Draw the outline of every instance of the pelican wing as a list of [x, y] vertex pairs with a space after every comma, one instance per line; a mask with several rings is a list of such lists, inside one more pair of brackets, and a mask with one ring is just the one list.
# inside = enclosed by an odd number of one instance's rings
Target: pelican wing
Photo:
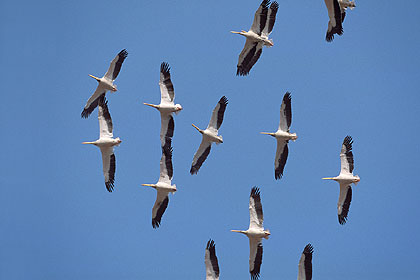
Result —
[[164, 62], [162, 62], [160, 70], [160, 79], [159, 83], [161, 94], [161, 104], [165, 103], [174, 104], [174, 96], [175, 98], [173, 83], [172, 85], [170, 74], [170, 68], [168, 63]]
[[281, 139], [277, 139], [277, 147], [274, 166], [275, 164], [275, 179], [281, 179], [283, 175], [284, 169], [288, 156], [288, 140]]
[[242, 51], [239, 56], [236, 75], [243, 76], [244, 76], [248, 75], [251, 69], [258, 60], [262, 53], [263, 43], [261, 42], [255, 42], [247, 38], [246, 41], [245, 45]]
[[338, 214], [338, 220], [341, 225], [345, 224], [347, 220], [352, 197], [352, 190], [351, 185], [344, 184], [340, 184], [340, 192], [337, 206]]
[[153, 228], [157, 228], [160, 226], [161, 220], [162, 217], [168, 205], [169, 199], [168, 192], [158, 189], [157, 191], [157, 195], [155, 203], [152, 210], [152, 224]]
[[112, 138], [113, 136], [113, 126], [112, 121], [107, 104], [108, 103], [105, 97], [105, 95], [101, 95], [99, 98], [98, 105], [98, 116], [100, 131], [100, 138]]
[[216, 257], [215, 245], [214, 241], [210, 239], [207, 244], [205, 254], [206, 277], [206, 280], [215, 280], [219, 279], [219, 269], [217, 255]]
[[217, 134], [218, 130], [220, 127], [223, 121], [225, 111], [228, 103], [228, 100], [224, 95], [219, 101], [212, 113], [212, 115], [209, 123], [207, 129], [211, 130]]
[[280, 120], [279, 127], [278, 129], [283, 131], [285, 132], [289, 132], [292, 120], [291, 98], [291, 96], [290, 92], [286, 92], [283, 98], [283, 99], [280, 110]]
[[261, 36], [265, 37], [269, 38], [268, 37], [271, 33], [275, 23], [277, 11], [278, 11], [279, 5], [275, 0], [270, 6], [270, 9], [268, 10], [267, 19], [264, 29], [262, 31]]
[[161, 142], [163, 147], [167, 141], [171, 141], [172, 136], [173, 138], [174, 130], [174, 125], [175, 127], [174, 120], [172, 114], [173, 113], [162, 113], [161, 111], [161, 127], [160, 136]]
[[327, 42], [331, 42], [334, 38], [334, 34], [342, 35], [343, 33], [342, 22], [340, 4], [339, 6], [338, 0], [324, 0], [327, 8], [328, 10], [329, 20], [328, 27], [326, 35], [326, 40]]
[[346, 136], [343, 142], [340, 154], [341, 165], [341, 169], [340, 173], [347, 174], [351, 174], [353, 173], [354, 165], [354, 161], [353, 157], [352, 148], [353, 141], [351, 136]]
[[205, 141], [203, 136], [203, 139], [197, 151], [194, 156], [190, 172], [191, 175], [196, 174], [197, 174], [201, 166], [207, 158], [210, 152], [211, 148], [211, 142]]
[[249, 270], [251, 275], [251, 279], [254, 280], [259, 279], [260, 274], [260, 270], [262, 262], [263, 248], [262, 244], [261, 239], [255, 238], [249, 238], [250, 251], [249, 264]]
[[311, 280], [312, 278], [312, 261], [313, 247], [311, 244], [307, 244], [304, 249], [299, 262], [298, 269], [298, 280]]
[[250, 224], [249, 228], [257, 228], [263, 230], [263, 212], [260, 195], [260, 191], [258, 187], [253, 187], [251, 191], [249, 204], [250, 220]]
[[113, 147], [100, 147], [101, 153], [102, 153], [103, 169], [104, 176], [105, 182], [106, 187], [109, 192], [112, 192], [114, 187], [114, 183], [116, 167], [116, 161], [113, 149]]
[[99, 99], [102, 95], [105, 96], [106, 90], [102, 87], [98, 85], [98, 86], [95, 91], [92, 95], [88, 100], [81, 114], [81, 117], [84, 118], [88, 118], [89, 116], [98, 105], [99, 101]]
[[267, 22], [268, 6], [269, 8], [270, 1], [268, 0], [263, 0], [259, 7], [255, 13], [254, 18], [254, 20], [250, 29], [250, 30], [259, 35], [261, 35], [261, 34], [265, 27]]
[[117, 56], [111, 61], [110, 66], [108, 70], [104, 76], [107, 79], [113, 81], [116, 79], [120, 71], [122, 65], [128, 54], [128, 53], [124, 48], [123, 50], [119, 52]]
[[172, 153], [173, 150], [169, 142], [168, 144], [162, 147], [162, 154], [160, 162], [160, 173], [159, 182], [165, 182], [171, 185], [171, 181], [173, 177]]

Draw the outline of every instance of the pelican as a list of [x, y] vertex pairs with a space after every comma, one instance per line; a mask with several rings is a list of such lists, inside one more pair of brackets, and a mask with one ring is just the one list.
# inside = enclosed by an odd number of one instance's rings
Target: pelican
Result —
[[346, 12], [347, 8], [350, 8], [352, 11], [356, 6], [354, 1], [344, 0], [338, 0], [340, 7], [342, 22], [344, 22], [344, 19], [346, 15]]
[[219, 269], [217, 255], [216, 257], [215, 245], [214, 241], [210, 239], [207, 243], [207, 244], [205, 252], [205, 256], [206, 276], [206, 280], [218, 280], [219, 278]]
[[271, 135], [277, 139], [277, 147], [274, 165], [275, 165], [275, 179], [279, 179], [282, 178], [285, 165], [287, 160], [288, 154], [288, 144], [289, 140], [296, 141], [297, 137], [296, 133], [290, 133], [289, 131], [292, 119], [291, 102], [291, 96], [290, 92], [286, 92], [286, 94], [284, 95], [280, 110], [280, 121], [279, 125], [278, 130], [274, 133], [261, 132], [261, 134]]
[[173, 136], [174, 130], [174, 120], [172, 114], [173, 112], [177, 114], [182, 110], [182, 106], [179, 104], [174, 104], [174, 97], [175, 99], [174, 88], [171, 80], [170, 73], [170, 68], [168, 63], [162, 61], [160, 69], [160, 79], [159, 83], [161, 94], [161, 101], [159, 105], [157, 105], [146, 103], [142, 104], [155, 108], [160, 111], [161, 117], [161, 128], [160, 137], [162, 146], [166, 145], [164, 144], [171, 145], [165, 142], [170, 140]]
[[313, 247], [310, 243], [305, 246], [305, 247], [301, 256], [298, 267], [298, 280], [311, 280], [312, 278], [312, 261]]
[[118, 138], [113, 139], [113, 126], [111, 117], [108, 108], [106, 99], [103, 93], [98, 99], [98, 115], [100, 131], [100, 135], [99, 139], [93, 142], [84, 142], [81, 144], [92, 144], [100, 148], [102, 155], [103, 167], [103, 171], [105, 179], [105, 185], [108, 191], [112, 192], [114, 187], [114, 183], [116, 167], [116, 161], [114, 153], [114, 146], [118, 146], [122, 141]]
[[213, 141], [217, 144], [223, 143], [223, 137], [218, 135], [218, 130], [223, 122], [224, 114], [226, 107], [228, 103], [228, 100], [224, 95], [219, 101], [213, 111], [212, 116], [208, 125], [206, 129], [202, 130], [193, 124], [191, 125], [195, 128], [202, 134], [202, 140], [200, 145], [197, 151], [194, 156], [190, 171], [190, 175], [197, 174], [201, 166], [208, 156], [210, 152], [212, 143]]
[[253, 187], [251, 191], [249, 205], [250, 218], [250, 222], [249, 229], [245, 231], [241, 230], [231, 230], [232, 232], [236, 232], [245, 234], [249, 239], [250, 248], [249, 265], [249, 269], [251, 276], [251, 280], [259, 279], [260, 271], [262, 260], [263, 249], [262, 244], [262, 238], [268, 239], [270, 235], [269, 230], [264, 230], [263, 223], [263, 213], [261, 201], [259, 187]]
[[155, 184], [142, 184], [142, 186], [154, 187], [157, 191], [157, 195], [155, 203], [152, 210], [152, 224], [153, 228], [158, 228], [160, 225], [162, 217], [168, 205], [169, 199], [168, 193], [173, 193], [177, 191], [175, 184], [171, 186], [171, 181], [173, 176], [172, 155], [172, 147], [166, 145], [162, 147], [162, 156], [160, 162], [160, 176], [158, 182]]
[[109, 90], [113, 92], [117, 91], [117, 87], [114, 83], [114, 81], [117, 77], [120, 71], [122, 64], [127, 56], [128, 55], [127, 51], [124, 49], [119, 52], [117, 56], [111, 61], [109, 68], [105, 75], [101, 78], [96, 77], [92, 75], [88, 75], [97, 80], [99, 84], [98, 85], [95, 91], [89, 99], [86, 104], [81, 114], [81, 118], [88, 118], [89, 116], [98, 105], [98, 100], [101, 95], [105, 94]]
[[339, 2], [339, 0], [324, 0], [327, 8], [328, 10], [328, 14], [329, 18], [328, 27], [326, 35], [326, 40], [327, 42], [331, 42], [334, 38], [334, 34], [337, 34], [341, 36], [343, 34], [342, 21], [341, 10]]
[[347, 220], [350, 205], [352, 197], [352, 190], [351, 185], [352, 183], [356, 185], [360, 180], [359, 176], [353, 175], [354, 163], [353, 157], [352, 148], [353, 141], [351, 136], [346, 136], [343, 142], [340, 155], [341, 163], [341, 170], [339, 176], [335, 177], [321, 178], [327, 180], [334, 180], [340, 184], [340, 192], [337, 206], [338, 212], [338, 220], [341, 225], [345, 224]]
[[249, 31], [247, 32], [243, 30], [241, 32], [231, 31], [232, 33], [241, 35], [246, 37], [245, 45], [239, 56], [236, 75], [244, 76], [248, 75], [251, 69], [261, 55], [263, 46], [271, 47], [274, 45], [272, 40], [268, 39], [268, 37], [271, 33], [276, 19], [276, 14], [280, 5], [275, 1], [270, 5], [270, 0], [263, 0], [255, 14], [253, 23]]

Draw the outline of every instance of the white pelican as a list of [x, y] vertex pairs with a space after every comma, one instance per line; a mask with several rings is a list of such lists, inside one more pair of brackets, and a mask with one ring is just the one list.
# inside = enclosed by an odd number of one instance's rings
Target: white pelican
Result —
[[182, 109], [182, 106], [179, 104], [174, 105], [174, 97], [175, 99], [174, 89], [173, 85], [171, 81], [169, 64], [162, 61], [160, 69], [160, 79], [159, 83], [161, 94], [161, 101], [159, 105], [144, 103], [144, 105], [150, 106], [160, 111], [161, 117], [161, 128], [160, 137], [162, 146], [166, 145], [164, 144], [171, 145], [165, 142], [170, 140], [173, 136], [174, 130], [174, 120], [172, 114], [174, 111], [177, 115]]
[[217, 144], [223, 143], [223, 139], [222, 136], [218, 135], [218, 130], [223, 122], [224, 114], [226, 107], [228, 103], [228, 100], [224, 95], [219, 101], [213, 111], [212, 116], [208, 125], [206, 129], [202, 130], [193, 124], [191, 125], [195, 128], [202, 134], [202, 140], [200, 145], [196, 153], [195, 153], [190, 171], [190, 174], [197, 174], [201, 166], [208, 156], [210, 152], [212, 143], [213, 141]]
[[312, 261], [313, 247], [311, 244], [307, 244], [304, 249], [299, 262], [298, 269], [298, 280], [311, 280], [312, 278]]
[[116, 84], [115, 86], [114, 81], [117, 77], [120, 71], [122, 64], [127, 56], [128, 54], [124, 48], [112, 61], [108, 70], [105, 75], [101, 78], [96, 77], [92, 75], [88, 75], [97, 80], [99, 84], [98, 85], [95, 91], [89, 99], [86, 104], [81, 114], [82, 118], [88, 118], [89, 116], [98, 105], [98, 98], [109, 90], [113, 92], [117, 91]]
[[344, 19], [346, 15], [346, 12], [347, 8], [350, 8], [352, 11], [356, 6], [354, 1], [344, 0], [338, 0], [340, 7], [342, 22], [344, 22]]
[[217, 255], [216, 257], [215, 245], [214, 241], [210, 239], [207, 243], [207, 244], [205, 252], [205, 256], [206, 276], [206, 280], [218, 280], [219, 278], [219, 269]]
[[354, 163], [352, 148], [353, 141], [351, 136], [346, 136], [343, 142], [340, 155], [341, 163], [341, 170], [339, 176], [335, 177], [322, 178], [328, 180], [332, 180], [337, 181], [340, 185], [340, 192], [337, 206], [338, 210], [338, 220], [340, 224], [344, 225], [347, 220], [349, 209], [352, 197], [352, 190], [351, 185], [353, 182], [356, 186], [360, 180], [359, 176], [353, 175]]
[[265, 134], [273, 136], [277, 139], [277, 147], [274, 165], [275, 165], [275, 179], [279, 179], [282, 178], [285, 165], [287, 160], [288, 154], [288, 144], [289, 140], [296, 141], [297, 137], [296, 133], [290, 133], [289, 131], [292, 119], [291, 102], [291, 94], [287, 91], [285, 95], [284, 95], [280, 110], [280, 121], [279, 125], [278, 130], [274, 133], [261, 132], [261, 134]]
[[247, 32], [243, 30], [240, 32], [231, 31], [232, 33], [241, 35], [246, 37], [245, 45], [239, 56], [236, 75], [244, 76], [249, 74], [250, 70], [257, 61], [261, 55], [262, 49], [264, 45], [270, 47], [274, 45], [272, 40], [269, 40], [268, 37], [271, 33], [275, 22], [276, 16], [279, 6], [275, 0], [270, 6], [270, 0], [263, 0], [255, 14], [253, 23], [249, 31]]
[[341, 36], [343, 33], [342, 22], [341, 9], [338, 0], [324, 0], [327, 8], [328, 10], [328, 14], [329, 18], [328, 27], [326, 35], [326, 40], [327, 42], [331, 42], [334, 38], [334, 34], [337, 34]]
[[105, 98], [105, 94], [102, 94], [98, 99], [98, 117], [99, 121], [100, 135], [99, 139], [93, 142], [84, 142], [81, 144], [92, 144], [100, 148], [102, 155], [103, 167], [103, 171], [105, 179], [105, 184], [108, 191], [112, 192], [114, 187], [114, 183], [116, 167], [116, 161], [114, 153], [114, 146], [118, 146], [122, 141], [118, 138], [113, 139], [113, 126], [111, 117], [108, 109], [107, 102]]
[[261, 268], [263, 250], [262, 243], [262, 238], [268, 239], [270, 235], [269, 230], [264, 230], [263, 223], [263, 213], [261, 201], [259, 188], [253, 187], [251, 191], [249, 205], [250, 218], [250, 222], [249, 229], [245, 231], [241, 230], [230, 230], [233, 232], [237, 232], [245, 234], [249, 239], [250, 248], [249, 265], [249, 270], [251, 275], [251, 279], [258, 279], [260, 274], [260, 266]]
[[157, 191], [157, 195], [155, 203], [152, 210], [152, 224], [153, 228], [158, 228], [160, 225], [162, 216], [167, 208], [169, 200], [168, 193], [173, 193], [177, 191], [175, 184], [171, 186], [171, 181], [173, 176], [172, 155], [172, 148], [168, 145], [162, 146], [162, 156], [160, 162], [160, 176], [158, 182], [155, 184], [142, 184], [142, 186], [154, 187]]

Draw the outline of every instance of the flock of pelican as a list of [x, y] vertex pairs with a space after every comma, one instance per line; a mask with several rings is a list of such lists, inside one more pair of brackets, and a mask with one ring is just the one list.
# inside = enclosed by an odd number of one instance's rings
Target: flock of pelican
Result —
[[[161, 144], [160, 175], [157, 184], [141, 184], [156, 189], [157, 193], [156, 200], [152, 209], [152, 228], [158, 228], [169, 202], [169, 194], [177, 191], [176, 185], [172, 183], [173, 175], [172, 154], [173, 150], [172, 142], [175, 126], [173, 113], [177, 114], [183, 109], [181, 105], [174, 102], [175, 94], [168, 63], [162, 62], [160, 69], [160, 78], [159, 83], [161, 98], [159, 105], [144, 103], [146, 105], [155, 108], [160, 112], [161, 120], [160, 138]], [[113, 125], [106, 97], [107, 91], [116, 92], [117, 88], [114, 83], [128, 54], [124, 48], [111, 62], [108, 70], [102, 78], [88, 75], [98, 81], [98, 86], [87, 102], [81, 114], [81, 118], [88, 118], [97, 106], [98, 108], [99, 132], [99, 139], [93, 142], [83, 142], [83, 144], [92, 144], [100, 148], [102, 156], [104, 180], [106, 188], [109, 192], [113, 191], [115, 180], [116, 160], [113, 148], [122, 142], [120, 138], [113, 138]], [[245, 46], [239, 56], [236, 75], [247, 76], [261, 55], [263, 46], [272, 47], [274, 42], [269, 38], [274, 26], [279, 5], [276, 1], [263, 0], [255, 13], [253, 22], [249, 31], [232, 32], [246, 37]], [[263, 213], [260, 189], [254, 186], [250, 192], [249, 205], [250, 223], [248, 230], [230, 230], [246, 235], [249, 240], [249, 271], [252, 280], [259, 279], [263, 253], [262, 239], [268, 239], [271, 233], [263, 227]], [[352, 148], [353, 140], [351, 136], [346, 136], [343, 141], [340, 155], [341, 163], [341, 170], [339, 176], [322, 179], [337, 181], [340, 185], [340, 189], [337, 207], [338, 222], [342, 225], [346, 223], [352, 196], [351, 184], [357, 184], [360, 180], [359, 176], [353, 175], [354, 163]], [[296, 134], [289, 132], [292, 120], [291, 93], [285, 92], [280, 108], [280, 122], [276, 132], [260, 132], [274, 137], [277, 141], [277, 146], [274, 163], [274, 179], [282, 179], [289, 151], [287, 146], [290, 140], [294, 141], [298, 138]], [[190, 175], [197, 174], [210, 153], [212, 142], [217, 144], [223, 143], [223, 137], [218, 134], [224, 118], [224, 114], [228, 103], [227, 96], [221, 97], [213, 111], [207, 128], [203, 130], [192, 124], [202, 135], [202, 141], [192, 160]], [[344, 0], [325, 0], [329, 18], [326, 41], [331, 42], [335, 34], [342, 35], [343, 31], [342, 24], [348, 8], [353, 9], [355, 5], [354, 1]], [[214, 241], [210, 239], [207, 244], [205, 252], [206, 279], [219, 279], [220, 271], [216, 254]], [[307, 244], [302, 253], [298, 267], [298, 280], [312, 279], [312, 260], [313, 248], [311, 244]]]

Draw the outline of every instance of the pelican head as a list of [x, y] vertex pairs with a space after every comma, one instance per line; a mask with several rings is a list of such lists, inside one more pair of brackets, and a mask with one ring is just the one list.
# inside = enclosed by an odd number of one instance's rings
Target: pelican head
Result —
[[199, 129], [198, 127], [193, 124], [191, 125], [198, 130], [201, 134], [203, 134], [203, 130]]
[[360, 177], [357, 175], [356, 174], [353, 182], [356, 186], [358, 183], [359, 181], [360, 183]]
[[111, 89], [111, 91], [116, 92], [117, 90], [117, 89], [116, 85], [112, 84]]
[[120, 145], [122, 142], [122, 140], [118, 137], [113, 140], [116, 142], [116, 145]]
[[265, 230], [264, 231], [264, 237], [265, 239], [269, 239], [269, 237], [271, 234], [269, 230], [267, 229]]
[[176, 104], [175, 107], [175, 114], [177, 114], [183, 109], [181, 105], [180, 104]]

